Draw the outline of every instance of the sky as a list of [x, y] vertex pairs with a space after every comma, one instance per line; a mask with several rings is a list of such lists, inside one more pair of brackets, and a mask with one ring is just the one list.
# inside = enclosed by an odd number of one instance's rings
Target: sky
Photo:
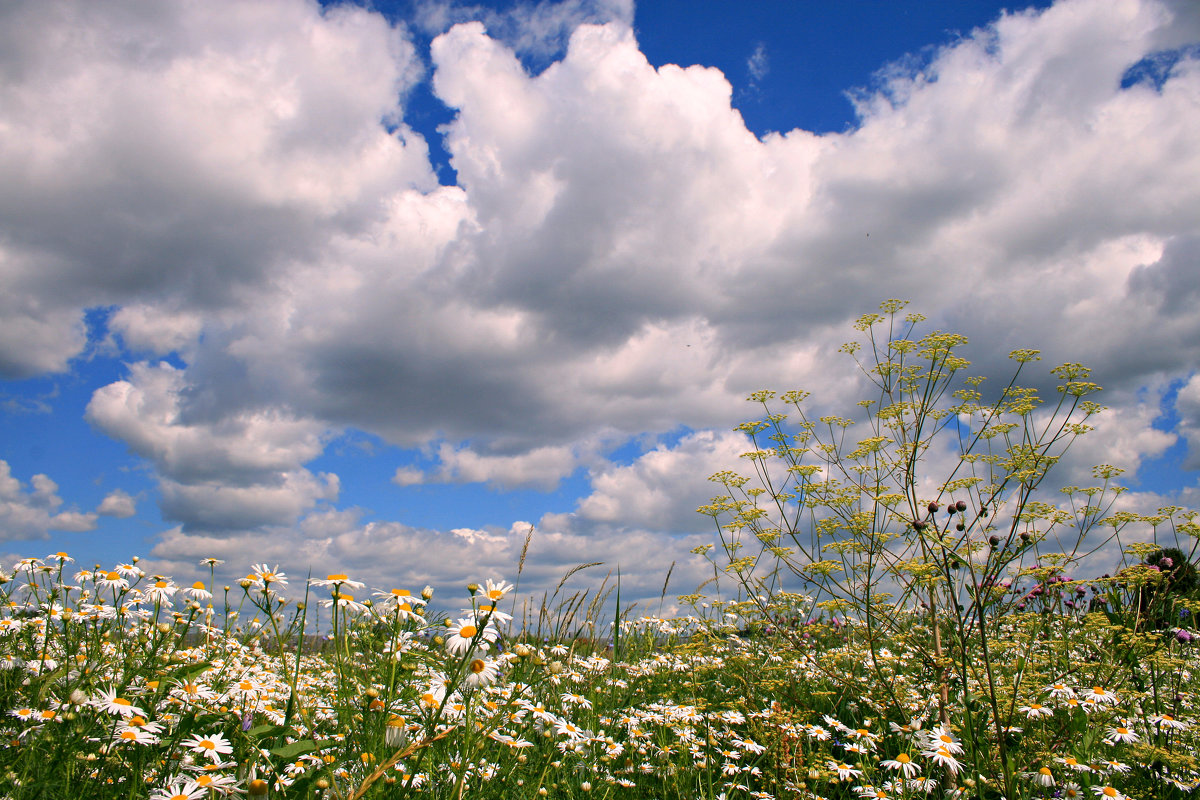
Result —
[[732, 427], [757, 413], [745, 398], [760, 388], [806, 388], [828, 409], [851, 410], [863, 387], [838, 351], [856, 318], [895, 296], [929, 318], [927, 327], [966, 334], [974, 371], [1002, 380], [1013, 348], [1040, 348], [1048, 367], [1068, 360], [1089, 365], [1108, 408], [1059, 469], [1063, 483], [1083, 481], [1095, 462], [1127, 468], [1124, 508], [1148, 513], [1166, 504], [1200, 507], [1200, 6], [1186, 0], [1061, 0], [1052, 4], [859, 0], [835, 3], [589, 0], [474, 5], [437, 2], [316, 3], [309, 0], [11, 0], [0, 7], [0, 565], [65, 550], [84, 566], [139, 560], [144, 569], [191, 582], [203, 557], [223, 559], [218, 579], [235, 580], [257, 562], [278, 565], [294, 579], [343, 572], [378, 589], [434, 587], [453, 604], [468, 581], [513, 579], [530, 531], [521, 589], [541, 593], [578, 563], [602, 562], [573, 576], [569, 591], [621, 569], [623, 596], [650, 605], [692, 591], [707, 575], [690, 548], [715, 540], [711, 519], [695, 513], [716, 491], [708, 475], [741, 466], [747, 443]]

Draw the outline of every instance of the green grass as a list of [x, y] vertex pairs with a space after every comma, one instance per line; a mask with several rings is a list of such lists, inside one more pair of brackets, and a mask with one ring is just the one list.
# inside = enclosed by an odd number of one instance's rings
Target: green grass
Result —
[[[1131, 631], [1112, 614], [1042, 605], [1005, 616], [993, 633], [990, 660], [1003, 726], [989, 722], [978, 663], [953, 668], [943, 702], [938, 668], [928, 661], [926, 617], [915, 610], [884, 640], [852, 621], [826, 619], [802, 597], [779, 595], [768, 609], [694, 599], [695, 616], [599, 622], [593, 615], [571, 629], [601, 626], [596, 638], [517, 636], [495, 605], [511, 587], [489, 584], [462, 598], [462, 614], [426, 620], [421, 597], [384, 593], [372, 600], [347, 576], [300, 589], [290, 601], [284, 579], [258, 564], [241, 587], [212, 601], [204, 595], [212, 586], [192, 587], [193, 599], [169, 581], [128, 565], [120, 572], [78, 572], [60, 558], [25, 559], [1, 587], [0, 646], [0, 798], [320, 797], [811, 798], [951, 796], [999, 797], [1000, 752], [992, 730], [1001, 729], [1021, 797], [1181, 797], [1199, 783], [1193, 713], [1197, 653], [1178, 628]], [[299, 639], [318, 599], [337, 608], [322, 608], [337, 634]]]

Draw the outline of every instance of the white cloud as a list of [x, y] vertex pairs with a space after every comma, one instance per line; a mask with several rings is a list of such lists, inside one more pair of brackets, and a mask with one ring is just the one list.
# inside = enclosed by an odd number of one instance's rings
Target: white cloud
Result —
[[[892, 67], [879, 93], [859, 95], [860, 126], [820, 137], [799, 129], [758, 139], [744, 127], [726, 77], [711, 67], [651, 66], [637, 46], [627, 4], [522, 5], [512, 20], [452, 26], [431, 45], [433, 90], [457, 112], [444, 137], [460, 184], [437, 188], [421, 137], [379, 121], [403, 122], [398, 98], [419, 78], [419, 53], [378, 15], [345, 5], [325, 12], [301, 0], [142, 6], [58, 1], [7, 4], [0, 50], [0, 243], [0, 278], [9, 290], [0, 320], [0, 368], [15, 376], [65, 369], [85, 345], [82, 308], [112, 305], [108, 330], [136, 352], [179, 353], [183, 367], [135, 363], [128, 378], [95, 391], [88, 419], [155, 466], [166, 512], [185, 525], [175, 538], [290, 524], [315, 537], [340, 484], [307, 469], [337, 432], [355, 427], [405, 448], [445, 443], [440, 468], [397, 470], [396, 483], [445, 480], [547, 486], [585, 464], [595, 482], [570, 524], [615, 527], [629, 514], [627, 536], [683, 522], [724, 438], [705, 433], [625, 467], [603, 467], [588, 446], [677, 429], [726, 429], [746, 414], [744, 396], [760, 387], [809, 388], [831, 407], [857, 399], [858, 384], [835, 352], [854, 318], [887, 297], [912, 297], [934, 326], [967, 333], [976, 370], [999, 380], [1013, 347], [1043, 347], [1047, 363], [1083, 360], [1112, 392], [1107, 445], [1079, 456], [1140, 460], [1167, 446], [1137, 390], [1192, 377], [1200, 360], [1200, 275], [1194, 268], [1200, 236], [1200, 61], [1185, 56], [1161, 85], [1120, 86], [1127, 68], [1157, 50], [1200, 38], [1194, 9], [1147, 0], [1064, 0], [1045, 11], [1013, 14], [934, 53], [922, 71]], [[564, 56], [532, 75], [517, 56], [552, 52], [570, 31]], [[481, 10], [456, 5], [428, 27], [438, 31]]]
[[[442, 608], [458, 608], [467, 604], [466, 584], [489, 579], [518, 580], [518, 568], [530, 524], [516, 521], [510, 528], [439, 530], [415, 528], [392, 522], [363, 524], [354, 512], [311, 513], [296, 526], [212, 536], [185, 533], [177, 528], [163, 533], [142, 568], [188, 581], [207, 576], [197, 565], [200, 558], [216, 557], [227, 562], [218, 569], [218, 580], [234, 585], [252, 563], [279, 564], [291, 581], [289, 597], [303, 593], [299, 586], [310, 570], [315, 577], [340, 571], [368, 584], [368, 590], [402, 588], [416, 592], [428, 583], [436, 588], [435, 602]], [[642, 530], [616, 531], [602, 538], [535, 530], [529, 543], [526, 561], [519, 578], [518, 619], [523, 607], [535, 615], [544, 592], [548, 598], [565, 575], [581, 563], [598, 561], [603, 563], [573, 575], [557, 600], [587, 590], [593, 598], [607, 575], [611, 589], [620, 566], [622, 606], [638, 603], [641, 610], [652, 614], [662, 594], [664, 581], [671, 575], [665, 601], [669, 606], [676, 595], [690, 592], [706, 579], [702, 565], [687, 555], [688, 549], [706, 541], [695, 537], [664, 540], [660, 533]]]
[[293, 521], [319, 501], [336, 499], [339, 484], [336, 475], [315, 476], [301, 466], [322, 452], [325, 427], [316, 421], [293, 418], [275, 409], [252, 410], [211, 420], [190, 404], [183, 371], [164, 363], [153, 365], [141, 361], [131, 366], [130, 380], [113, 383], [96, 391], [87, 409], [87, 419], [112, 437], [125, 441], [134, 452], [153, 462], [159, 474], [164, 514], [189, 528], [220, 529]]
[[761, 81], [770, 72], [769, 59], [765, 46], [762, 42], [759, 42], [750, 56], [748, 57], [746, 65], [748, 71], [754, 81]]
[[96, 514], [122, 519], [133, 517], [137, 513], [135, 499], [123, 490], [117, 489], [107, 494], [96, 510]]
[[439, 481], [464, 483], [485, 482], [506, 488], [535, 486], [548, 490], [555, 488], [561, 479], [570, 475], [578, 465], [580, 459], [573, 448], [557, 446], [539, 447], [517, 455], [487, 455], [443, 444], [439, 449], [440, 464], [435, 476]]
[[1200, 469], [1200, 373], [1191, 376], [1178, 392], [1175, 405], [1179, 418], [1179, 428], [1188, 445], [1187, 457], [1183, 467], [1187, 469]]
[[81, 512], [73, 510], [59, 511], [64, 502], [58, 493], [59, 486], [45, 474], [36, 474], [31, 477], [28, 488], [12, 474], [10, 464], [0, 459], [0, 540], [33, 539], [46, 539], [50, 530], [81, 532], [93, 530], [96, 526], [97, 512]]
[[708, 482], [706, 478], [720, 471], [745, 469], [746, 463], [740, 456], [752, 448], [744, 434], [729, 432], [701, 431], [685, 435], [675, 447], [659, 446], [639, 457], [629, 466], [616, 466], [593, 472], [591, 476], [592, 493], [580, 501], [574, 516], [587, 522], [675, 532], [711, 532], [711, 520], [697, 513], [696, 509], [724, 490], [720, 485]]

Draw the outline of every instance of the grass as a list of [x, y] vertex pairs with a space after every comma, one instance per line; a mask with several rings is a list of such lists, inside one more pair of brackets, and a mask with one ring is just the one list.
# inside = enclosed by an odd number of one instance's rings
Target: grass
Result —
[[[768, 608], [691, 599], [695, 613], [688, 617], [597, 620], [601, 603], [574, 601], [558, 609], [587, 608], [582, 624], [542, 626], [543, 635], [516, 635], [500, 605], [513, 586], [488, 582], [465, 593], [462, 613], [443, 619], [423, 611], [427, 596], [381, 590], [366, 603], [366, 589], [346, 575], [308, 583], [290, 600], [286, 575], [257, 564], [242, 585], [214, 600], [212, 584], [183, 587], [127, 564], [111, 571], [75, 570], [63, 555], [21, 561], [0, 587], [0, 736], [0, 797], [13, 798], [421, 797], [574, 798], [827, 798], [949, 796], [999, 797], [997, 749], [976, 672], [955, 668], [945, 705], [926, 643], [931, 634], [918, 608], [884, 640], [852, 620], [831, 618], [801, 596], [778, 594]], [[1187, 627], [1139, 630], [1119, 624], [1106, 597], [1081, 581], [1060, 584], [1001, 621], [990, 652], [993, 686], [999, 686], [1007, 755], [1018, 771], [1020, 797], [1171, 797], [1184, 795], [1200, 783], [1192, 718], [1198, 658]], [[298, 636], [319, 607], [334, 629], [322, 639]], [[1050, 602], [1052, 593], [1082, 599], [1071, 608]]]

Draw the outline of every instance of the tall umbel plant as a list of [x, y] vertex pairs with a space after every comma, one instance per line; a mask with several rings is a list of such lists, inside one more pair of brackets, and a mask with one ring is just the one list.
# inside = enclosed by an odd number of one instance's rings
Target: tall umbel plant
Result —
[[[1054, 402], [1045, 402], [1034, 389], [1019, 384], [1023, 370], [1041, 358], [1035, 350], [1020, 350], [1010, 354], [1016, 365], [1011, 380], [986, 400], [982, 378], [965, 376], [969, 363], [958, 354], [967, 339], [951, 333], [914, 334], [923, 316], [903, 313], [905, 302], [890, 300], [855, 324], [863, 339], [842, 346], [870, 382], [870, 396], [858, 403], [857, 419], [808, 414], [805, 392], [759, 392], [748, 398], [762, 407], [763, 417], [738, 426], [752, 442], [750, 477], [727, 471], [711, 476], [726, 492], [698, 511], [714, 518], [722, 547], [707, 554], [741, 585], [744, 598], [767, 614], [803, 591], [831, 616], [851, 616], [865, 631], [877, 691], [891, 691], [879, 668], [878, 650], [889, 637], [921, 638], [926, 666], [938, 679], [937, 713], [943, 725], [953, 720], [962, 728], [968, 765], [983, 774], [1004, 776], [1005, 796], [1014, 797], [1012, 783], [1018, 767], [1007, 752], [1023, 675], [1022, 642], [996, 636], [1000, 626], [1016, 609], [1049, 602], [1050, 592], [1027, 596], [1036, 586], [1054, 585], [1059, 601], [1075, 605], [1058, 590], [1068, 568], [1118, 534], [1134, 515], [1107, 515], [1119, 488], [1110, 484], [1119, 469], [1097, 467], [1098, 487], [1065, 490], [1068, 499], [1056, 505], [1038, 497], [1046, 477], [1074, 439], [1092, 429], [1085, 420], [1103, 408], [1088, 397], [1099, 390], [1084, 366], [1068, 363], [1050, 371], [1060, 380]], [[1034, 623], [1021, 628], [1030, 644], [1039, 633], [1037, 615], [1026, 614]], [[902, 715], [902, 703], [893, 696], [895, 712]]]

